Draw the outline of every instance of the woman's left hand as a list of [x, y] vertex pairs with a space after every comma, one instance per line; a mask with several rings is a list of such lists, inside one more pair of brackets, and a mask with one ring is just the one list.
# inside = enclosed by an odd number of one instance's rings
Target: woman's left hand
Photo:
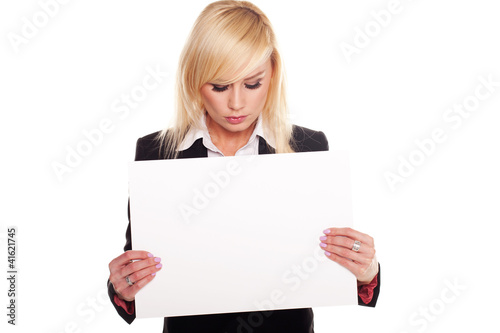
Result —
[[[324, 231], [324, 236], [320, 237], [320, 247], [325, 251], [325, 255], [331, 260], [338, 263], [346, 268], [356, 276], [359, 285], [369, 284], [378, 273], [378, 263], [375, 254], [374, 241], [372, 237], [350, 228], [329, 228]], [[360, 242], [359, 247], [355, 245], [355, 241]]]

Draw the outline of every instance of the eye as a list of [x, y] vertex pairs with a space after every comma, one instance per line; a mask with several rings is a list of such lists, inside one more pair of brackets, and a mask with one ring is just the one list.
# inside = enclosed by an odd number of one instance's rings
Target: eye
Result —
[[212, 83], [213, 88], [212, 90], [216, 92], [223, 92], [227, 90], [229, 86], [225, 85], [227, 86], [220, 86], [213, 84]]
[[252, 85], [245, 84], [245, 86], [247, 89], [251, 89], [252, 90], [257, 89], [262, 85], [261, 82], [257, 82], [256, 84]]

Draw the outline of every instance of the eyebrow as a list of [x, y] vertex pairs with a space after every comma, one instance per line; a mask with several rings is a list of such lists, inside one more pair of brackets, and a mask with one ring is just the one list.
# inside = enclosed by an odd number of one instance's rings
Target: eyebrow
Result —
[[251, 80], [257, 77], [261, 76], [261, 75], [266, 73], [266, 70], [264, 70], [250, 77], [243, 79], [246, 80]]

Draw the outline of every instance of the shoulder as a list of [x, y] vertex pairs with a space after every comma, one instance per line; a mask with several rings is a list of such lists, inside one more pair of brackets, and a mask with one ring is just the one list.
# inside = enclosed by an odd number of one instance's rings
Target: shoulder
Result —
[[297, 152], [318, 151], [325, 151], [329, 150], [328, 140], [323, 132], [319, 131], [312, 130], [301, 126], [293, 125], [292, 134], [292, 140], [291, 144], [293, 149]]
[[152, 133], [142, 137], [137, 140], [136, 148], [135, 161], [150, 160], [155, 160], [160, 159], [160, 150], [161, 142], [160, 138], [161, 130], [156, 132]]

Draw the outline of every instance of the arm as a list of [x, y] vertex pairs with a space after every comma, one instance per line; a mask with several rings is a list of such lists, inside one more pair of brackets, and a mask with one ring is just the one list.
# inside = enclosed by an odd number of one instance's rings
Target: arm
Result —
[[377, 302], [378, 297], [380, 290], [381, 279], [380, 270], [380, 264], [377, 265], [379, 269], [378, 273], [375, 277], [370, 284], [358, 286], [358, 305], [364, 306], [375, 307]]
[[[376, 304], [380, 290], [380, 266], [376, 258], [373, 238], [369, 236], [351, 228], [329, 228], [324, 231], [324, 236], [320, 237], [320, 247], [325, 251], [325, 255], [331, 260], [346, 268], [356, 276], [358, 283], [358, 304], [374, 307]], [[359, 241], [361, 246], [354, 248], [355, 241]]]
[[[364, 258], [369, 264], [361, 269], [369, 269], [369, 274], [364, 276], [360, 275], [359, 271], [355, 271], [356, 266], [353, 266], [351, 260], [346, 260], [340, 256], [334, 254], [330, 254], [329, 258], [348, 268], [350, 267], [358, 279], [358, 305], [373, 307], [376, 305], [380, 290], [381, 279], [380, 272], [380, 266], [375, 257], [375, 251], [372, 237], [360, 233], [353, 231], [361, 235], [354, 234], [352, 237], [362, 237], [367, 242], [363, 247], [362, 253], [368, 254], [368, 257]], [[294, 126], [293, 138], [294, 138], [292, 145], [297, 152], [312, 151], [329, 151], [329, 146], [328, 141], [324, 133], [297, 126]], [[332, 240], [332, 245], [328, 244], [332, 250], [340, 251], [345, 254], [350, 254], [354, 240], [359, 238], [352, 239], [350, 244], [344, 244], [344, 249], [334, 248], [333, 237], [327, 237], [326, 240]], [[370, 249], [366, 252], [367, 245]], [[373, 251], [373, 256], [370, 255]], [[364, 280], [359, 281], [360, 278]]]
[[[130, 208], [130, 200], [128, 206], [128, 217], [129, 221], [126, 233], [126, 243], [124, 247], [125, 252], [110, 262], [109, 266], [110, 272], [110, 276], [107, 283], [108, 292], [111, 302], [120, 316], [128, 323], [132, 323], [135, 318], [135, 296], [138, 291], [153, 279], [157, 271], [161, 270], [160, 258], [156, 258], [151, 254], [146, 251], [132, 251]], [[135, 160], [144, 160], [143, 147], [141, 143], [142, 139], [138, 139], [136, 147], [136, 155]], [[129, 286], [124, 277], [128, 277], [134, 284]]]
[[[118, 300], [119, 298], [115, 290], [113, 285], [109, 278], [107, 282], [108, 291], [108, 295], [110, 298], [111, 302], [120, 316], [129, 324], [133, 322], [135, 318], [135, 301], [130, 301], [128, 302], [124, 300], [121, 302]], [[131, 226], [129, 222], [126, 233], [126, 243], [123, 251], [127, 251], [131, 250]], [[129, 220], [130, 222], [130, 203], [128, 206], [128, 212]]]

